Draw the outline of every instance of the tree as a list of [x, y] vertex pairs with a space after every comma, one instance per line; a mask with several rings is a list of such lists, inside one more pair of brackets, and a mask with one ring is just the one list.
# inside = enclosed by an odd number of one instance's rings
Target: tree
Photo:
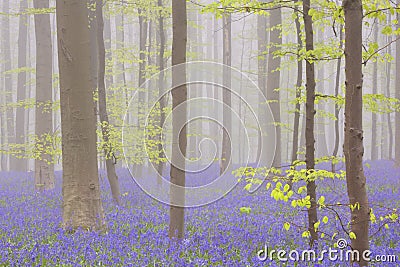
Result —
[[[5, 97], [6, 103], [13, 103], [12, 79], [12, 75], [8, 72], [12, 69], [11, 51], [12, 52], [10, 44], [10, 22], [8, 16], [2, 16], [2, 31], [1, 35], [2, 37], [2, 41], [3, 67], [4, 75]], [[7, 143], [10, 148], [10, 144], [15, 144], [15, 133], [14, 112], [13, 108], [7, 106], [6, 113], [7, 142]], [[6, 14], [10, 13], [9, 0], [5, 0], [3, 3], [3, 12]], [[15, 157], [9, 156], [9, 169], [16, 170], [11, 167], [17, 165], [13, 162], [17, 159]]]
[[88, 0], [71, 0], [67, 1], [57, 0], [56, 4], [58, 47], [60, 89], [62, 141], [63, 191], [63, 227], [68, 229], [72, 228], [99, 229], [103, 228], [103, 210], [101, 201], [98, 175], [96, 137], [96, 123], [95, 110], [91, 80], [89, 23], [88, 18]]
[[[292, 139], [293, 146], [292, 149], [291, 161], [292, 163], [297, 160], [297, 156], [299, 143], [299, 138], [300, 110], [300, 101], [296, 101], [295, 109], [294, 122], [294, 127]], [[303, 76], [303, 62], [298, 56], [297, 61], [297, 73], [296, 90], [296, 94], [295, 96], [297, 100], [299, 100], [301, 96], [301, 88]], [[295, 22], [296, 28], [298, 48], [298, 52], [302, 47], [303, 45], [301, 37], [301, 27], [299, 19], [299, 15], [297, 11], [296, 13]]]
[[[338, 153], [339, 147], [340, 136], [339, 125], [339, 117], [340, 109], [339, 105], [335, 102], [335, 109], [334, 113], [336, 118], [335, 123], [334, 130], [335, 128], [335, 140], [333, 152], [333, 156], [336, 157]], [[340, 79], [342, 57], [339, 57], [337, 61], [336, 68], [335, 89], [335, 98], [338, 98], [339, 95]], [[339, 34], [340, 48], [342, 48], [343, 42], [343, 27], [342, 24], [339, 28]], [[332, 163], [332, 172], [335, 172], [335, 164]]]
[[[395, 157], [397, 165], [400, 166], [400, 112], [396, 112], [395, 117]], [[400, 43], [398, 40], [396, 43], [396, 73], [400, 73]], [[400, 79], [399, 75], [396, 75], [396, 79], [395, 90], [396, 94], [395, 95], [397, 99], [400, 99]], [[399, 30], [400, 28], [400, 13], [397, 13], [397, 19], [398, 23], [397, 26]], [[400, 0], [398, 0], [396, 4], [400, 5]]]
[[[172, 75], [172, 84], [174, 89], [172, 91], [172, 106], [173, 110], [181, 105], [179, 112], [173, 112], [172, 117], [172, 128], [173, 140], [178, 139], [178, 142], [173, 142], [172, 149], [172, 158], [170, 175], [172, 184], [185, 187], [185, 170], [181, 168], [185, 166], [185, 160], [187, 145], [187, 129], [186, 125], [187, 109], [186, 105], [187, 95], [187, 88], [185, 83], [186, 79], [186, 71], [183, 69], [177, 70], [173, 68]], [[172, 2], [172, 17], [173, 29], [172, 52], [172, 67], [186, 62], [187, 28], [187, 21], [186, 0], [176, 0]], [[184, 191], [179, 191], [171, 187], [170, 198], [171, 196], [169, 235], [170, 238], [175, 238], [182, 239], [184, 234], [184, 208], [181, 206], [174, 206], [174, 204], [185, 198]], [[181, 85], [176, 88], [175, 85]]]
[[[49, 14], [39, 14], [34, 15], [35, 24], [36, 46], [36, 101], [35, 124], [35, 133], [38, 141], [36, 145], [38, 148], [40, 153], [39, 158], [35, 159], [35, 184], [37, 189], [43, 189], [45, 190], [54, 188], [55, 184], [54, 173], [54, 165], [52, 157], [49, 153], [46, 153], [52, 144], [48, 140], [53, 138], [53, 132], [52, 109], [49, 110], [48, 105], [52, 100], [52, 60], [53, 62], [52, 52], [51, 27]], [[49, 8], [49, 0], [35, 0], [33, 4], [35, 9], [42, 9]]]
[[[346, 84], [345, 107], [345, 132], [344, 149], [346, 169], [346, 179], [349, 204], [356, 208], [351, 208], [351, 230], [356, 236], [350, 240], [352, 249], [359, 251], [360, 255], [369, 248], [368, 236], [369, 232], [369, 215], [370, 211], [366, 189], [366, 180], [363, 169], [363, 156], [364, 152], [363, 143], [362, 116], [362, 30], [362, 26], [363, 10], [361, 0], [344, 0], [343, 5], [345, 20], [345, 66]], [[360, 256], [360, 266], [367, 266], [367, 262]]]
[[[158, 0], [158, 7], [160, 8], [158, 20], [159, 32], [158, 36], [159, 50], [158, 58], [159, 70], [159, 79], [158, 77], [159, 85], [159, 96], [162, 96], [164, 93], [164, 58], [166, 38], [165, 34], [164, 23], [164, 17], [161, 11], [163, 9], [163, 5], [162, 0]], [[159, 161], [157, 164], [157, 173], [160, 175], [158, 180], [158, 184], [161, 184], [161, 178], [163, 173], [164, 163], [161, 159], [165, 158], [164, 150], [163, 149], [163, 144], [164, 138], [162, 130], [165, 122], [165, 112], [164, 110], [166, 106], [166, 97], [160, 97], [159, 101], [160, 115], [159, 124], [160, 132], [158, 137], [158, 141]]]
[[[306, 167], [309, 172], [313, 172], [315, 165], [315, 140], [314, 136], [315, 98], [315, 89], [316, 85], [315, 80], [315, 76], [314, 63], [308, 59], [306, 61], [306, 131], [305, 135], [306, 141]], [[316, 189], [316, 185], [315, 180], [307, 180], [307, 194], [310, 198], [311, 205], [308, 209], [308, 229], [311, 235], [310, 243], [310, 247], [313, 247], [315, 242], [318, 238], [314, 225], [317, 221]], [[305, 39], [306, 51], [310, 51], [314, 50], [313, 31], [312, 19], [309, 14], [310, 6], [310, 0], [303, 0], [303, 12], [305, 35]]]
[[[378, 156], [377, 135], [377, 116], [376, 111], [373, 110], [371, 113], [372, 120], [371, 139], [371, 160], [377, 160]], [[373, 81], [372, 90], [372, 94], [377, 94], [378, 90], [378, 64], [377, 59], [373, 64], [373, 72], [372, 83]], [[374, 26], [374, 42], [377, 43], [378, 41], [378, 27], [376, 23]]]
[[[280, 85], [280, 74], [281, 56], [275, 56], [274, 53], [279, 50], [282, 43], [282, 38], [280, 34], [280, 26], [282, 22], [281, 8], [279, 7], [270, 12], [270, 40], [271, 46], [269, 52], [267, 71], [268, 74], [267, 79], [266, 95], [270, 105], [273, 116], [276, 123], [280, 124], [280, 101], [279, 103], [280, 95], [279, 91]], [[273, 162], [273, 167], [280, 167], [281, 163], [281, 128], [277, 124], [276, 129], [276, 147], [275, 154]], [[266, 144], [270, 143], [267, 138], [264, 142]], [[268, 148], [268, 151], [273, 151], [275, 148]], [[274, 131], [273, 127], [272, 129], [268, 129], [268, 131]]]
[[[265, 98], [266, 84], [266, 69], [267, 63], [266, 59], [267, 49], [267, 21], [266, 16], [262, 15], [257, 15], [257, 28], [258, 60], [258, 72], [257, 76], [258, 80], [258, 86], [260, 90], [259, 100], [258, 107], [260, 118], [265, 117], [266, 103], [263, 103]], [[261, 159], [262, 147], [262, 143], [265, 139], [263, 141], [262, 131], [260, 131], [258, 138], [258, 146], [256, 162], [259, 162]], [[266, 123], [262, 121], [260, 122], [263, 123], [263, 127], [267, 127]]]
[[96, 12], [97, 32], [98, 64], [97, 74], [98, 90], [98, 100], [99, 114], [102, 133], [104, 144], [103, 150], [104, 148], [107, 175], [111, 190], [114, 201], [118, 204], [120, 203], [120, 189], [117, 175], [115, 169], [115, 165], [113, 160], [114, 154], [113, 148], [111, 144], [109, 139], [110, 131], [110, 122], [108, 117], [107, 108], [106, 92], [105, 83], [105, 63], [106, 55], [104, 39], [103, 33], [104, 29], [103, 10], [103, 0], [96, 0]]
[[[222, 174], [226, 171], [228, 166], [231, 159], [231, 141], [229, 137], [229, 133], [231, 133], [231, 112], [230, 108], [231, 104], [231, 94], [230, 90], [231, 84], [231, 76], [230, 71], [228, 67], [224, 67], [223, 72], [223, 84], [225, 87], [223, 90], [223, 101], [224, 105], [223, 110], [223, 135], [222, 144], [221, 159], [220, 174]], [[231, 30], [231, 14], [224, 14], [223, 17], [223, 64], [230, 67], [232, 59]]]
[[[18, 40], [18, 70], [19, 68], [17, 83], [17, 101], [21, 102], [26, 99], [26, 70], [27, 62], [26, 58], [27, 52], [27, 32], [28, 30], [27, 25], [28, 21], [27, 19], [28, 17], [25, 12], [28, 7], [27, 0], [21, 0], [20, 3], [19, 29]], [[16, 109], [16, 143], [22, 147], [24, 147], [25, 141], [25, 109], [23, 106]], [[11, 169], [18, 171], [27, 171], [27, 161], [24, 157], [20, 159], [16, 159], [12, 161]], [[24, 154], [22, 150], [20, 154]]]

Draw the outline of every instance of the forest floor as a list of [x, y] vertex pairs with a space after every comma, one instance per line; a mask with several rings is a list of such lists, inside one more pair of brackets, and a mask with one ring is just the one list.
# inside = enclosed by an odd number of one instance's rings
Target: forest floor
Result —
[[[258, 251], [265, 248], [286, 251], [297, 250], [301, 252], [308, 249], [308, 238], [302, 237], [306, 220], [306, 210], [297, 207], [293, 208], [289, 202], [276, 202], [264, 186], [251, 195], [244, 188], [245, 184], [241, 183], [223, 199], [199, 208], [190, 208], [186, 209], [185, 238], [181, 243], [168, 242], [169, 207], [148, 197], [132, 180], [127, 170], [119, 170], [122, 199], [122, 206], [115, 206], [111, 197], [106, 179], [101, 179], [103, 204], [107, 223], [107, 232], [102, 233], [78, 231], [72, 235], [59, 228], [62, 221], [61, 194], [61, 173], [57, 171], [57, 182], [56, 189], [43, 193], [35, 192], [32, 173], [0, 173], [0, 266], [351, 266], [344, 260], [313, 262], [295, 261], [281, 262], [276, 258], [263, 261], [259, 260]], [[370, 249], [373, 255], [396, 255], [398, 267], [400, 264], [400, 233], [399, 220], [393, 223], [386, 215], [390, 214], [391, 210], [400, 208], [400, 170], [393, 167], [393, 163], [388, 161], [369, 162], [365, 168], [368, 185], [369, 201], [376, 217], [376, 223], [372, 223], [370, 231], [371, 236]], [[318, 211], [320, 220], [326, 215], [329, 221], [320, 225], [320, 231], [327, 234], [317, 243], [317, 254], [323, 249], [333, 248], [336, 241], [341, 237], [350, 242], [344, 230], [348, 231], [349, 209], [344, 207], [335, 207], [336, 213], [323, 209]], [[326, 204], [347, 203], [347, 191], [343, 180], [318, 181], [318, 195], [324, 195]], [[371, 266], [396, 266], [396, 263], [375, 263]], [[252, 208], [246, 212], [240, 211], [241, 207]], [[285, 230], [284, 223], [289, 222], [291, 227]]]

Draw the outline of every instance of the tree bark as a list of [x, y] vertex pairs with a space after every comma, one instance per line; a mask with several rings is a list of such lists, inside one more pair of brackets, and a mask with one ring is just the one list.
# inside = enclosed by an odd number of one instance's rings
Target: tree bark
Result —
[[63, 176], [63, 228], [68, 229], [82, 228], [95, 230], [103, 228], [104, 215], [100, 195], [97, 161], [95, 105], [93, 99], [93, 90], [91, 80], [89, 23], [88, 18], [88, 0], [71, 0], [67, 1], [57, 0], [56, 5], [60, 86], [62, 140]]
[[[158, 180], [158, 184], [161, 185], [161, 179], [163, 174], [164, 162], [160, 160], [166, 158], [163, 150], [164, 136], [162, 131], [165, 121], [166, 117], [165, 119], [166, 96], [162, 95], [164, 94], [164, 58], [166, 38], [165, 34], [163, 13], [160, 11], [158, 20], [159, 32], [158, 37], [159, 35], [159, 45], [160, 43], [158, 59], [159, 71], [160, 71], [158, 79], [159, 85], [159, 98], [160, 96], [159, 102], [160, 112], [159, 127], [160, 133], [158, 136], [158, 141], [159, 161], [157, 164], [157, 172], [159, 175]], [[163, 7], [163, 0], [158, 0], [158, 6], [162, 11]]]
[[[12, 81], [12, 74], [6, 72], [12, 70], [12, 65], [10, 39], [10, 22], [8, 16], [2, 16], [3, 22], [2, 35], [2, 46], [3, 62], [4, 66], [3, 71], [5, 72], [4, 77], [4, 85], [6, 89], [5, 103], [10, 103], [14, 102], [13, 98]], [[9, 145], [15, 143], [15, 136], [14, 109], [7, 107], [6, 112], [7, 144]], [[14, 171], [13, 166], [15, 166], [15, 162], [16, 158], [12, 156], [8, 155], [8, 169]], [[9, 0], [5, 0], [3, 3], [3, 12], [7, 15], [10, 11], [9, 4]]]
[[[43, 190], [53, 189], [55, 187], [54, 168], [54, 158], [45, 151], [53, 144], [45, 141], [47, 136], [53, 137], [53, 122], [52, 120], [53, 114], [52, 110], [48, 110], [42, 106], [52, 102], [52, 93], [53, 89], [52, 78], [52, 64], [53, 60], [52, 55], [53, 50], [52, 47], [51, 33], [50, 14], [34, 14], [36, 42], [36, 101], [35, 124], [35, 134], [39, 140], [37, 145], [41, 146], [40, 158], [35, 159], [35, 183], [36, 189]], [[33, 0], [34, 8], [49, 8], [49, 0]]]
[[[186, 72], [185, 70], [177, 71], [175, 68], [172, 73], [172, 85], [173, 83], [172, 98], [173, 109], [174, 111], [180, 104], [182, 108], [179, 113], [173, 113], [172, 118], [173, 140], [178, 140], [178, 142], [173, 142], [172, 149], [172, 159], [170, 175], [172, 184], [185, 187], [185, 170], [180, 168], [185, 166], [185, 160], [187, 145], [187, 127], [185, 126], [187, 115], [186, 99], [187, 101]], [[186, 0], [176, 0], [172, 2], [173, 43], [172, 41], [172, 67], [186, 62], [187, 28], [187, 19]], [[184, 208], [172, 205], [170, 205], [170, 212], [169, 237], [174, 238], [182, 239], [184, 235]], [[171, 186], [171, 203], [182, 202], [185, 198], [185, 191], [175, 191]], [[181, 86], [175, 87], [177, 85]]]
[[[298, 56], [297, 61], [297, 73], [296, 90], [296, 94], [295, 96], [297, 100], [296, 103], [295, 107], [294, 120], [294, 127], [292, 139], [292, 150], [291, 161], [292, 163], [297, 160], [298, 147], [299, 143], [299, 132], [300, 112], [300, 108], [301, 108], [299, 100], [301, 96], [301, 90], [303, 75], [303, 62]], [[301, 37], [301, 31], [299, 18], [299, 14], [300, 13], [296, 12], [296, 19], [295, 19], [297, 38], [298, 48], [298, 52], [303, 46], [303, 45]]]
[[[335, 119], [336, 117], [334, 129], [335, 129], [335, 140], [333, 152], [333, 157], [337, 157], [339, 146], [340, 139], [339, 124], [339, 118], [340, 108], [335, 101]], [[335, 97], [336, 99], [339, 95], [340, 81], [341, 65], [342, 59], [340, 56], [337, 61], [336, 69], [335, 90]], [[342, 49], [343, 37], [343, 26], [339, 26], [339, 34], [340, 46]], [[335, 166], [336, 165], [332, 164], [332, 172], [335, 172]]]
[[113, 148], [110, 142], [109, 138], [110, 132], [109, 128], [110, 122], [108, 117], [107, 108], [106, 92], [105, 83], [105, 61], [106, 55], [104, 39], [103, 32], [104, 28], [103, 13], [103, 0], [96, 0], [96, 11], [97, 33], [98, 61], [98, 68], [97, 72], [98, 84], [98, 98], [99, 114], [101, 126], [103, 140], [105, 144], [104, 148], [107, 175], [111, 190], [114, 201], [118, 204], [120, 204], [120, 189], [117, 175], [115, 169], [115, 165], [113, 160], [114, 154]]
[[[393, 159], [393, 131], [391, 117], [391, 113], [387, 113], [387, 120], [389, 140], [388, 143], [389, 150], [388, 151], [388, 159], [391, 160]], [[386, 71], [386, 96], [389, 97], [391, 96], [390, 90], [391, 82], [391, 69], [392, 63], [389, 61], [387, 61], [386, 66], [387, 66]], [[391, 45], [389, 45], [387, 51], [387, 52], [390, 56], [392, 53], [392, 49]], [[392, 42], [392, 38], [389, 34], [387, 37], [387, 43], [391, 43]], [[388, 18], [389, 23], [391, 20], [391, 14], [389, 13]]]
[[[400, 113], [398, 110], [395, 114], [395, 157], [396, 165], [400, 167]], [[396, 73], [400, 73], [400, 43], [398, 40], [396, 43]], [[400, 100], [400, 75], [396, 75], [395, 93], [395, 97]], [[397, 27], [399, 30], [400, 26], [400, 15], [398, 12], [397, 14], [397, 20], [398, 22]], [[398, 0], [397, 3], [400, 4], [400, 0]]]
[[[372, 111], [371, 114], [372, 119], [371, 120], [372, 124], [371, 135], [371, 160], [377, 160], [378, 158], [378, 154], [377, 133], [377, 115], [375, 111]], [[377, 94], [378, 88], [378, 63], [376, 60], [373, 64], [373, 72], [372, 83], [373, 81], [372, 90], [372, 94]], [[375, 23], [374, 30], [374, 43], [378, 42], [378, 27]]]
[[[230, 111], [231, 103], [231, 74], [227, 67], [224, 67], [223, 72], [223, 84], [225, 87], [223, 90], [223, 104], [224, 102], [223, 111], [223, 135], [222, 144], [220, 174], [223, 174], [227, 169], [231, 160], [231, 141], [229, 137], [229, 133], [231, 133], [231, 109]], [[223, 64], [230, 67], [232, 59], [231, 30], [231, 14], [224, 14], [223, 17]]]
[[[19, 28], [18, 39], [18, 65], [17, 92], [17, 102], [24, 101], [26, 98], [26, 75], [27, 77], [26, 70], [27, 62], [26, 58], [27, 52], [27, 30], [28, 16], [24, 14], [28, 6], [27, 0], [21, 0], [20, 3]], [[16, 108], [16, 144], [21, 145], [21, 150], [18, 154], [23, 157], [25, 157], [25, 128], [25, 110], [24, 106]], [[13, 159], [11, 168], [12, 170], [25, 172], [27, 169], [27, 161], [25, 158], [17, 159]]]
[[[258, 71], [257, 78], [259, 90], [260, 90], [258, 104], [258, 110], [260, 118], [265, 118], [267, 107], [267, 103], [264, 103], [266, 88], [267, 73], [266, 72], [267, 62], [266, 58], [267, 48], [267, 21], [266, 16], [258, 15], [257, 18], [257, 25], [258, 47]], [[265, 137], [263, 135], [263, 131], [259, 131], [258, 140], [258, 146], [257, 153], [256, 162], [260, 162], [262, 155], [261, 156], [262, 150], [262, 142], [265, 141]], [[267, 124], [263, 121], [259, 121], [261, 122], [263, 128], [267, 128]], [[264, 157], [262, 160], [265, 161]]]
[[[277, 7], [277, 9], [270, 11], [270, 26], [273, 30], [270, 31], [270, 40], [271, 46], [269, 52], [267, 71], [268, 75], [267, 80], [266, 95], [270, 105], [273, 116], [276, 123], [280, 123], [280, 95], [279, 91], [280, 87], [280, 72], [281, 56], [274, 56], [275, 52], [280, 49], [280, 45], [282, 45], [282, 38], [280, 34], [281, 31], [278, 29], [276, 27], [282, 24], [282, 20], [281, 9]], [[268, 147], [266, 151], [275, 151], [273, 163], [273, 167], [280, 167], [281, 163], [281, 129], [279, 125], [274, 126], [269, 126], [267, 132], [272, 131], [276, 131], [276, 149], [273, 147]], [[267, 144], [272, 143], [267, 136], [263, 143]], [[265, 164], [265, 158], [264, 161]]]
[[[316, 85], [315, 80], [315, 75], [314, 64], [306, 59], [306, 134], [306, 169], [311, 172], [314, 171], [315, 157], [314, 119], [315, 115], [315, 89]], [[318, 234], [315, 230], [314, 225], [317, 221], [316, 192], [316, 185], [315, 180], [307, 180], [307, 194], [310, 198], [311, 206], [308, 210], [308, 229], [311, 235], [310, 243], [310, 247], [313, 247], [315, 242], [318, 238]], [[312, 51], [314, 48], [312, 19], [309, 14], [310, 6], [310, 0], [304, 0], [303, 3], [304, 21], [305, 33], [306, 51]]]
[[[349, 201], [349, 205], [357, 205], [357, 207], [351, 210], [351, 230], [356, 234], [356, 239], [351, 240], [351, 248], [359, 251], [360, 255], [369, 248], [368, 236], [369, 232], [369, 215], [370, 211], [366, 189], [366, 180], [363, 169], [363, 156], [364, 152], [363, 143], [362, 116], [362, 85], [363, 81], [362, 68], [362, 0], [345, 0], [343, 3], [345, 18], [345, 71], [346, 75], [345, 116], [345, 134], [344, 149], [346, 168], [346, 178]], [[359, 266], [365, 266], [369, 264], [360, 257]]]

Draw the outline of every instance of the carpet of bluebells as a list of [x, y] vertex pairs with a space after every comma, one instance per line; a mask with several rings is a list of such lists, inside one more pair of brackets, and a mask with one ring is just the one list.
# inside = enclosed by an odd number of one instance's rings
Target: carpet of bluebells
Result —
[[[119, 174], [122, 192], [122, 203], [119, 207], [113, 203], [106, 178], [101, 179], [103, 205], [107, 223], [107, 232], [103, 233], [80, 231], [71, 234], [61, 229], [61, 173], [57, 173], [57, 182], [56, 189], [49, 192], [41, 193], [35, 192], [32, 173], [0, 173], [0, 266], [349, 266], [351, 263], [338, 261], [306, 262], [281, 262], [274, 260], [260, 261], [256, 253], [267, 245], [269, 249], [300, 250], [308, 249], [308, 239], [301, 236], [306, 222], [306, 212], [302, 209], [290, 207], [290, 202], [276, 202], [264, 186], [251, 195], [243, 188], [245, 184], [239, 184], [235, 189], [222, 199], [204, 207], [186, 209], [185, 238], [182, 242], [171, 242], [168, 238], [169, 208], [147, 196], [132, 180], [127, 170], [120, 169]], [[372, 204], [376, 217], [384, 216], [388, 208], [400, 208], [400, 169], [394, 168], [393, 163], [388, 161], [371, 162], [365, 169], [368, 182], [369, 199]], [[373, 266], [400, 266], [400, 226], [398, 222], [389, 224], [389, 228], [383, 227], [378, 219], [376, 224], [371, 225], [371, 233], [370, 250], [375, 254], [397, 255], [397, 263], [385, 264], [376, 262]], [[347, 203], [347, 193], [344, 181], [336, 180], [318, 182], [318, 195], [323, 194], [326, 198], [326, 203]], [[335, 214], [326, 210], [319, 210], [319, 217], [328, 216], [329, 222], [321, 226], [321, 230], [331, 234], [338, 232], [334, 239], [326, 237], [318, 241], [318, 250], [332, 246], [339, 237], [348, 239], [339, 220], [335, 220]], [[348, 208], [342, 207], [337, 210], [346, 229], [349, 216]], [[251, 212], [241, 212], [239, 207], [251, 207]], [[291, 223], [290, 229], [286, 230], [283, 226], [286, 221]]]

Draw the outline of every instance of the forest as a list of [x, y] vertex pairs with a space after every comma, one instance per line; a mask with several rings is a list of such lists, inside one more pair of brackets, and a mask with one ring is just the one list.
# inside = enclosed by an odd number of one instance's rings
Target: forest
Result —
[[83, 0], [1, 0], [0, 8], [0, 266], [358, 266], [400, 266], [400, 0]]

